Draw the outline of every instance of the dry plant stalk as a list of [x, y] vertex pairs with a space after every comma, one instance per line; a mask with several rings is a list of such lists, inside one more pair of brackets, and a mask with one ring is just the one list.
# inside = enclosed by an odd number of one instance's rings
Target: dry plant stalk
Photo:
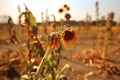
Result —
[[46, 9], [45, 16], [45, 20], [44, 20], [43, 16], [44, 18], [43, 14], [44, 16], [44, 14], [42, 11], [41, 14], [42, 26], [43, 24], [45, 34], [47, 34], [47, 28], [49, 20], [48, 9]]
[[103, 56], [102, 57], [104, 61], [103, 62], [105, 65], [108, 55], [108, 50], [109, 40], [112, 34], [112, 24], [114, 16], [114, 13], [112, 12], [108, 14], [108, 16], [106, 26], [106, 31], [104, 37], [104, 42], [103, 55], [102, 53]]
[[97, 0], [96, 5], [96, 23], [98, 27], [99, 25], [99, 2]]
[[95, 4], [96, 10], [96, 25], [98, 29], [97, 38], [96, 36], [96, 41], [97, 45], [96, 43], [96, 49], [98, 52], [99, 53], [100, 40], [98, 39], [100, 38], [99, 35], [100, 35], [99, 28], [99, 2], [97, 0]]
[[51, 16], [53, 17], [53, 21], [50, 25], [51, 29], [53, 29], [54, 33], [56, 29], [56, 16], [52, 14]]

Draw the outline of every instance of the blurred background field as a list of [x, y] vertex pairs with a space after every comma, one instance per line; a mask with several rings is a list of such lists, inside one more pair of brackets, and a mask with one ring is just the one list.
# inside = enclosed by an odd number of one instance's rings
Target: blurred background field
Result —
[[[60, 65], [61, 66], [62, 66], [67, 63], [68, 63], [72, 66], [73, 70], [73, 72], [72, 73], [68, 71], [64, 71], [64, 74], [66, 74], [68, 79], [69, 80], [84, 80], [86, 74], [91, 73], [87, 78], [89, 80], [111, 80], [117, 80], [120, 78], [119, 73], [110, 73], [110, 75], [106, 75], [105, 73], [100, 71], [102, 65], [100, 64], [101, 62], [98, 57], [101, 55], [97, 54], [92, 53], [97, 50], [95, 50], [97, 43], [97, 36], [98, 30], [101, 32], [99, 42], [100, 46], [99, 47], [99, 51], [102, 52], [103, 50], [104, 44], [103, 46], [104, 40], [105, 39], [103, 39], [105, 27], [97, 28], [99, 27], [94, 26], [87, 28], [83, 26], [72, 26], [73, 29], [77, 32], [79, 37], [77, 42], [73, 47], [69, 46], [63, 49], [62, 49], [61, 53], [62, 59]], [[1, 54], [0, 61], [0, 76], [1, 80], [9, 80], [9, 78], [11, 78], [11, 74], [10, 76], [9, 70], [11, 70], [15, 75], [12, 75], [12, 76], [15, 80], [17, 80], [16, 76], [17, 77], [18, 77], [24, 73], [23, 68], [24, 68], [23, 65], [24, 60], [19, 56], [19, 52], [17, 46], [16, 48], [17, 44], [9, 43], [10, 36], [7, 30], [8, 25], [1, 25], [0, 30], [1, 33], [0, 34], [1, 35], [0, 40], [0, 56]], [[120, 69], [120, 58], [119, 60], [120, 54], [120, 34], [119, 27], [115, 26], [113, 28], [112, 26], [113, 35], [111, 39], [110, 40], [110, 44], [108, 48], [108, 63], [113, 65]], [[27, 38], [27, 32], [21, 33], [22, 30], [20, 26], [15, 26], [16, 32], [17, 37], [20, 41], [23, 40], [22, 43], [23, 44], [26, 42]], [[41, 26], [39, 26], [39, 35], [42, 35], [41, 39], [43, 42], [43, 46], [47, 45], [47, 37], [45, 33], [44, 35], [44, 28]], [[7, 54], [10, 50], [10, 63], [12, 67], [14, 67], [15, 70], [11, 69], [8, 68], [8, 59]], [[89, 59], [91, 59], [96, 60], [92, 66], [89, 65]], [[50, 27], [47, 27], [48, 33], [52, 32], [52, 28], [51, 30]], [[27, 46], [26, 47], [23, 53], [28, 53]], [[57, 26], [57, 30], [61, 29], [61, 27], [59, 26]], [[23, 38], [21, 38], [21, 36], [23, 33]], [[89, 50], [93, 50], [92, 52], [90, 51]], [[39, 59], [41, 58], [36, 58]], [[16, 73], [13, 72], [18, 72]], [[37, 61], [39, 61], [38, 59]], [[87, 51], [88, 50], [88, 53]]]
[[[66, 75], [67, 80], [119, 80], [120, 78], [120, 22], [120, 18], [119, 5], [120, 1], [116, 0], [108, 0], [110, 1], [102, 0], [92, 0], [86, 1], [88, 0], [72, 1], [70, 0], [66, 1], [62, 0], [58, 1], [54, 1], [52, 2], [48, 0], [43, 1], [41, 0], [32, 1], [24, 0], [1, 0], [0, 3], [0, 80], [30, 80], [28, 79], [19, 79], [23, 76], [33, 79], [32, 78], [36, 77], [37, 69], [39, 70], [38, 66], [43, 62], [41, 70], [42, 72], [37, 75], [43, 76], [41, 77], [37, 76], [39, 79], [44, 78], [49, 74], [51, 74], [53, 80], [63, 80], [61, 79], [54, 79], [58, 73], [55, 74], [50, 71], [54, 70], [53, 71], [61, 69], [65, 64], [69, 64], [71, 67], [71, 71], [67, 70], [60, 73]], [[46, 57], [45, 61], [43, 56], [47, 51], [49, 47], [51, 51], [48, 56], [48, 63]], [[53, 64], [51, 64], [53, 60]]]

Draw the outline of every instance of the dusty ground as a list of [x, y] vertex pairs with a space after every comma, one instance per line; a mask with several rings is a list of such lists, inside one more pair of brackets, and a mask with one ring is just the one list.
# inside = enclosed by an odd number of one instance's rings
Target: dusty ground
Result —
[[[75, 31], [77, 32], [79, 37], [77, 43], [73, 46], [69, 46], [61, 50], [61, 60], [60, 65], [61, 67], [66, 64], [70, 64], [70, 65], [72, 68], [72, 72], [68, 70], [64, 71], [63, 73], [67, 75], [68, 80], [119, 80], [120, 78], [120, 33], [119, 28], [115, 27], [112, 28], [113, 34], [112, 38], [110, 39], [110, 43], [107, 49], [108, 53], [107, 55], [108, 55], [106, 62], [106, 66], [103, 65], [103, 61], [100, 57], [100, 54], [103, 53], [104, 46], [103, 45], [103, 41], [104, 31], [100, 33], [99, 34], [99, 39], [97, 40], [98, 37], [97, 36], [98, 32], [96, 27], [92, 27], [91, 29], [87, 29], [82, 27], [78, 28], [79, 27], [74, 27]], [[8, 32], [8, 28], [2, 25], [0, 27], [0, 80], [19, 80], [21, 74], [26, 73], [24, 72], [25, 68], [23, 65], [24, 60], [21, 58], [19, 53], [18, 46], [17, 44], [11, 43], [7, 40], [11, 37], [10, 36]], [[21, 38], [21, 30], [23, 30], [19, 27], [15, 27], [17, 35], [17, 38], [22, 41], [24, 41], [21, 43], [25, 43], [26, 37], [27, 36], [24, 32], [24, 38]], [[45, 36], [41, 27], [39, 33], [41, 33]], [[24, 53], [26, 53], [29, 51], [25, 50], [24, 49]], [[39, 63], [40, 60], [37, 58]], [[43, 38], [43, 40], [47, 40], [45, 39]], [[99, 45], [96, 44], [100, 43], [99, 44]], [[99, 53], [97, 51], [98, 49]], [[7, 56], [11, 55], [10, 56], [10, 57]], [[98, 46], [97, 48], [95, 47]], [[26, 47], [25, 48], [26, 50]]]

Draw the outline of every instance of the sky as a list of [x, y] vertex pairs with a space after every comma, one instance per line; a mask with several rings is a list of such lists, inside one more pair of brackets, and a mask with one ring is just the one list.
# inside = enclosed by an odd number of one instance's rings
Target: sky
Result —
[[[59, 19], [64, 17], [64, 12], [63, 14], [59, 14], [58, 11], [59, 8], [63, 7], [64, 4], [66, 4], [70, 7], [70, 11], [67, 11], [72, 15], [71, 20], [78, 20], [76, 21], [82, 20], [86, 20], [86, 15], [87, 13], [92, 16], [92, 20], [95, 20], [96, 19], [96, 15], [95, 10], [96, 10], [95, 5], [96, 1], [100, 2], [99, 3], [99, 18], [100, 20], [101, 16], [105, 16], [106, 19], [108, 14], [108, 13], [112, 12], [116, 13], [115, 14], [114, 20], [118, 22], [119, 20], [120, 22], [120, 0], [4, 0], [0, 0], [0, 16], [8, 15], [12, 17], [14, 22], [17, 23], [18, 21], [18, 15], [19, 17], [18, 9], [18, 5], [20, 6], [21, 12], [24, 12], [25, 10], [25, 8], [23, 4], [27, 4], [26, 5], [31, 11], [36, 18], [37, 22], [41, 22], [41, 12], [45, 13], [46, 11], [47, 10], [48, 10], [48, 14], [51, 21], [53, 20], [53, 17], [50, 15], [54, 14], [56, 16], [56, 20], [60, 20]], [[45, 16], [44, 14], [44, 18], [45, 20]]]

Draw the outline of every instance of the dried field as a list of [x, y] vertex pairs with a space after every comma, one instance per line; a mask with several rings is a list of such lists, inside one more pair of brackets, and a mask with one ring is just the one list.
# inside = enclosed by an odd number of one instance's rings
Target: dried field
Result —
[[[67, 75], [68, 80], [119, 80], [120, 78], [120, 34], [119, 27], [114, 27], [112, 28], [113, 34], [109, 41], [110, 41], [109, 45], [107, 48], [107, 57], [106, 66], [103, 65], [103, 61], [100, 56], [104, 49], [104, 39], [105, 29], [104, 27], [100, 28], [98, 28], [95, 26], [89, 28], [74, 26], [75, 27], [71, 27], [77, 32], [78, 36], [78, 40], [76, 44], [72, 46], [68, 45], [68, 46], [62, 49], [60, 54], [61, 56], [60, 66], [62, 66], [66, 64], [67, 62], [72, 68], [72, 72], [68, 71], [70, 70], [65, 70], [63, 73]], [[19, 53], [18, 44], [14, 44], [8, 41], [10, 39], [10, 35], [9, 35], [7, 26], [5, 25], [1, 25], [0, 28], [0, 80], [19, 80], [20, 76], [25, 73], [25, 67], [24, 60]], [[21, 45], [24, 45], [25, 42], [26, 44], [27, 37], [26, 29], [25, 31], [24, 29], [22, 33], [22, 27], [15, 27], [17, 40], [18, 39], [19, 39], [21, 43]], [[43, 27], [39, 27], [39, 35], [42, 35], [41, 40], [44, 42], [42, 42], [44, 49], [46, 49], [47, 41], [47, 36], [44, 32], [44, 28]], [[40, 57], [37, 57], [33, 54], [32, 58], [36, 59], [34, 64], [38, 65], [41, 59]], [[28, 55], [28, 50], [26, 45], [25, 45], [23, 51], [26, 56]], [[48, 35], [51, 31], [52, 32], [51, 28], [47, 28], [48, 32]], [[57, 30], [62, 29], [59, 27], [57, 27]]]

